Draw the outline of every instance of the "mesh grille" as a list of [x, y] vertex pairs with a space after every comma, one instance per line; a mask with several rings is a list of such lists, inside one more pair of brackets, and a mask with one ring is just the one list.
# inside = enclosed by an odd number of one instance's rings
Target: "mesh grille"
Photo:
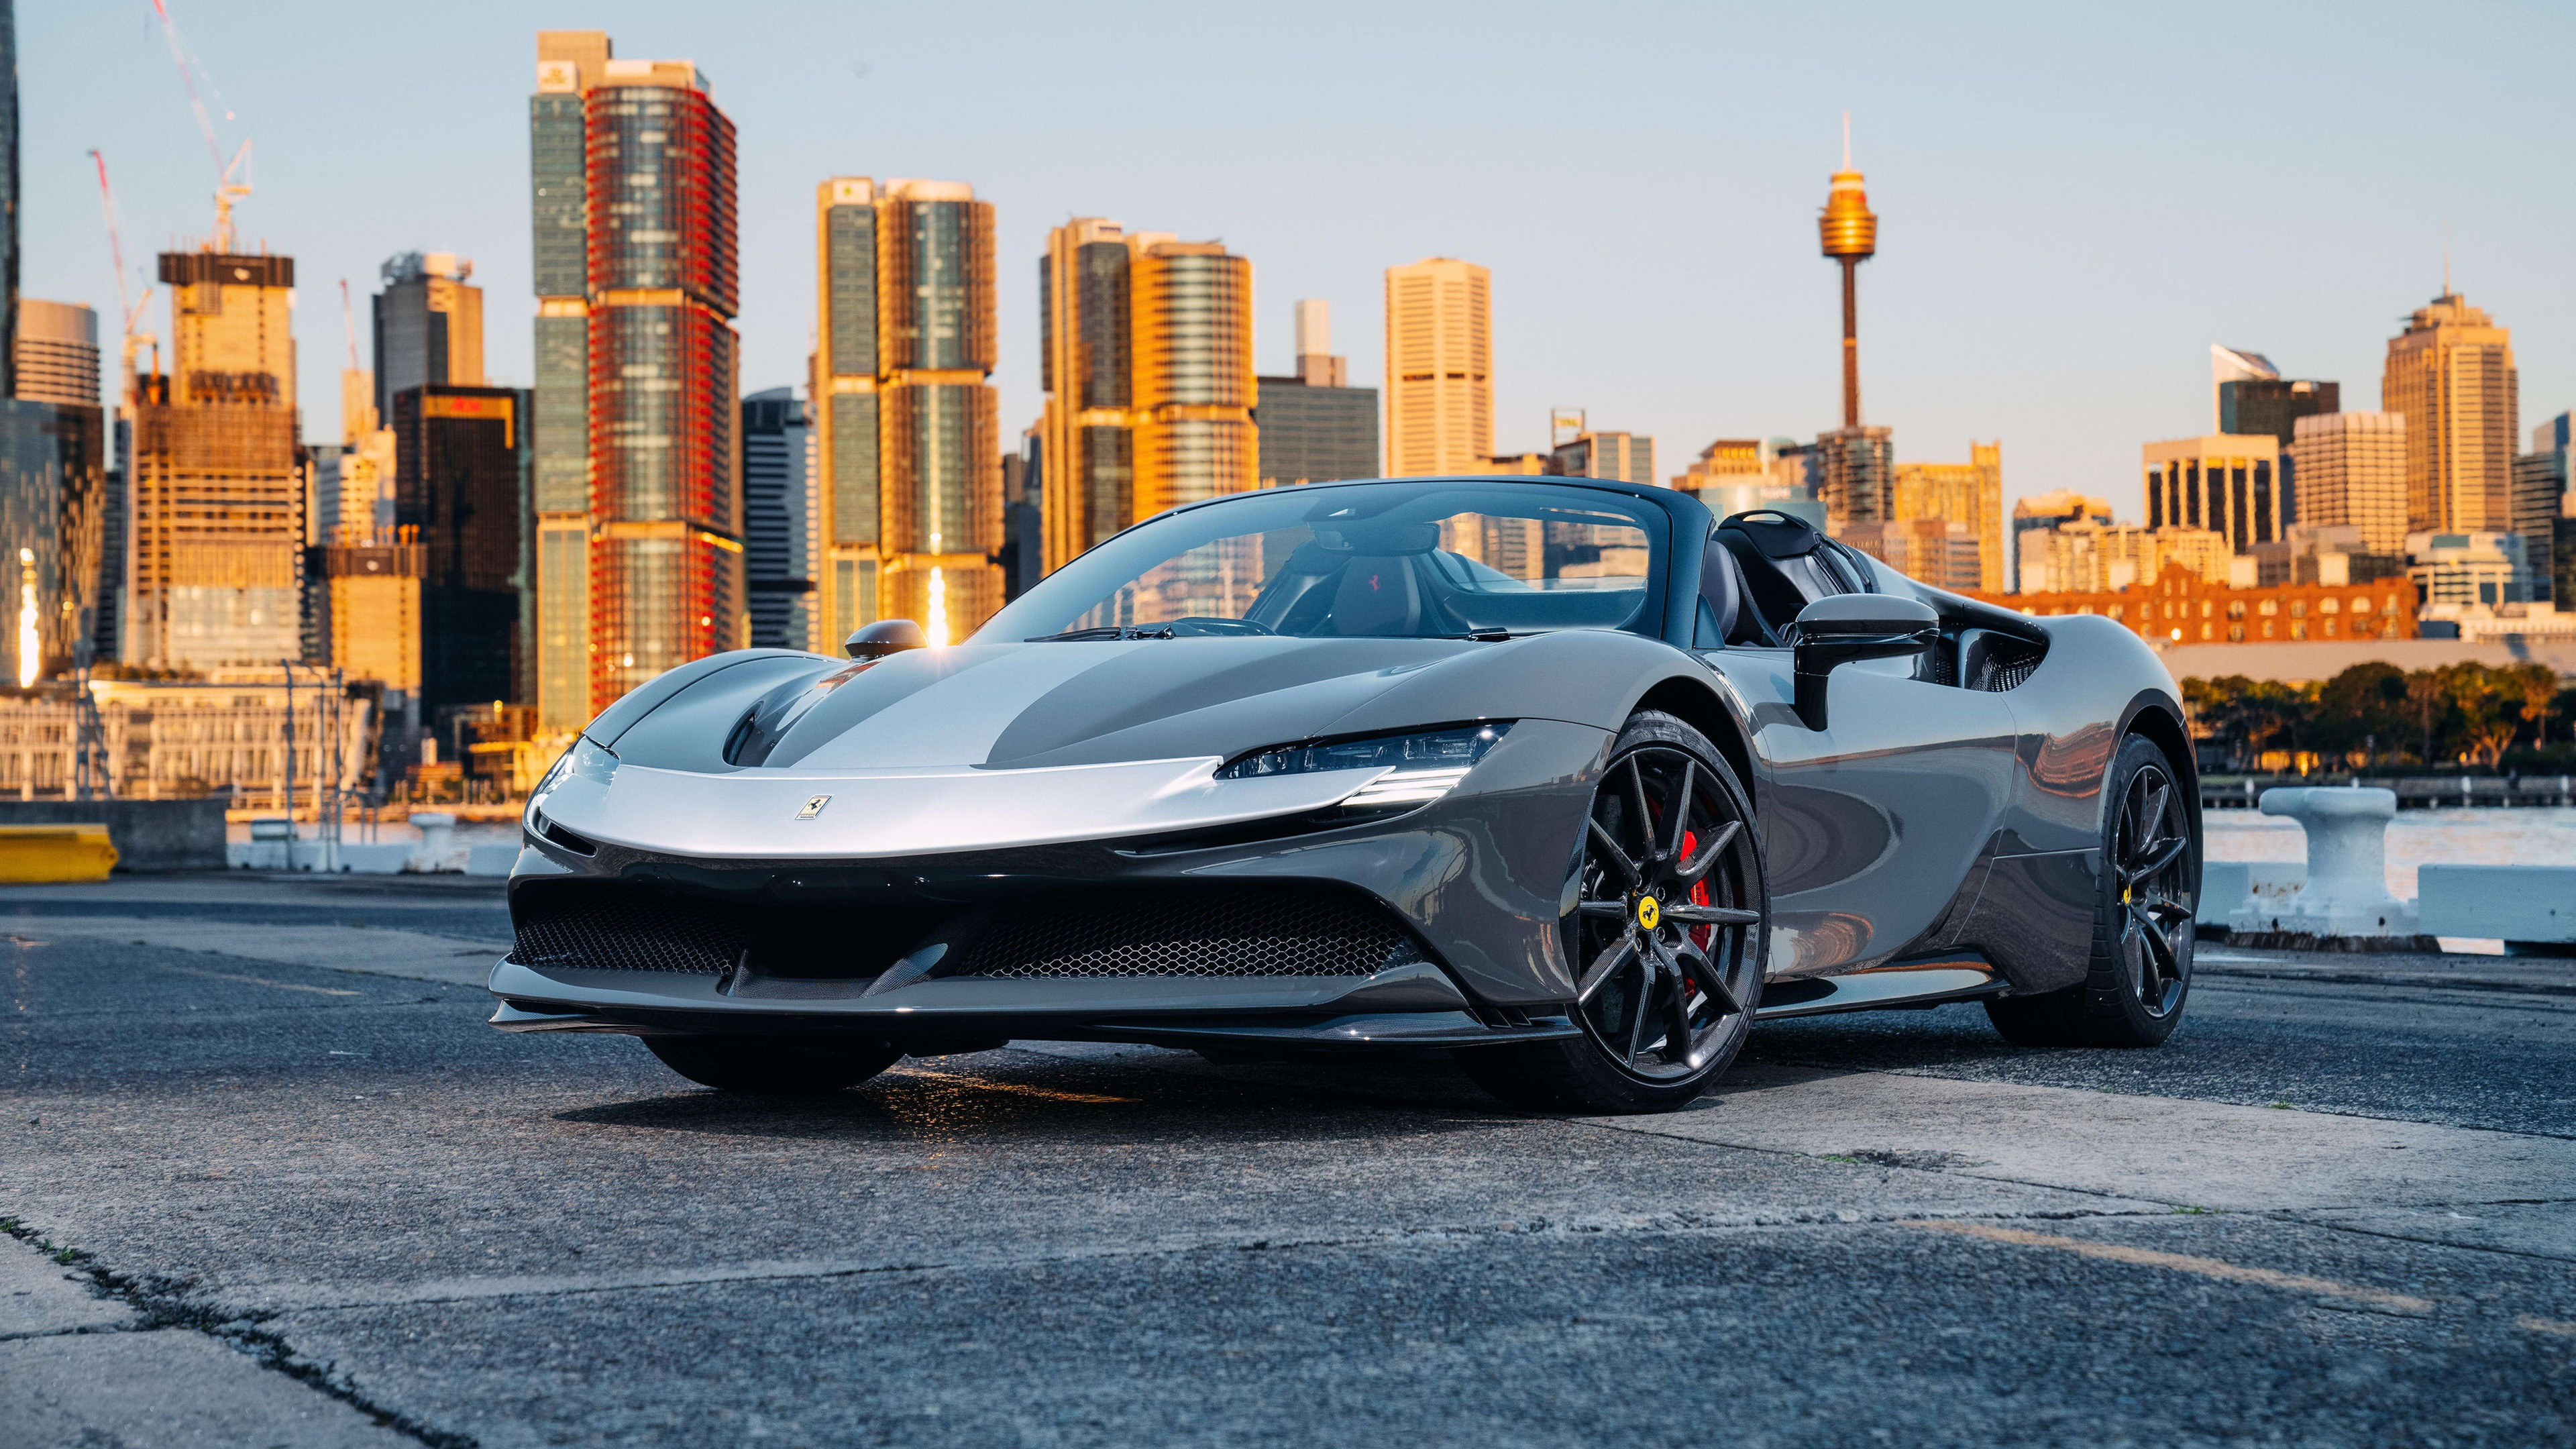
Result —
[[948, 975], [1014, 978], [1308, 976], [1361, 976], [1423, 958], [1409, 937], [1382, 906], [1339, 890], [1269, 886], [1253, 890], [1169, 890], [1030, 900], [1001, 907], [970, 946], [965, 960]]
[[718, 975], [739, 961], [752, 940], [753, 926], [746, 912], [712, 902], [626, 890], [564, 894], [528, 905], [517, 924], [512, 958], [524, 965], [671, 972]]

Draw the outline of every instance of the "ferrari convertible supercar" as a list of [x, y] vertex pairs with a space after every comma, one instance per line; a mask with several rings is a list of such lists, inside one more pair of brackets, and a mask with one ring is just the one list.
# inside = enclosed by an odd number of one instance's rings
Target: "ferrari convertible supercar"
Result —
[[1162, 1044], [1226, 1057], [1357, 1049], [1442, 1050], [1495, 1094], [1529, 1107], [1618, 1111], [1680, 1106], [1725, 1069], [1759, 1019], [1975, 999], [2016, 1042], [2153, 1046], [2174, 1030], [2189, 986], [2200, 851], [2198, 792], [2175, 684], [2137, 634], [2101, 616], [2034, 618], [1923, 585], [1777, 511], [1716, 518], [1690, 494], [1592, 479], [1382, 480], [1264, 490], [1179, 507], [1095, 545], [950, 647], [897, 619], [860, 628], [843, 658], [775, 649], [725, 653], [677, 667], [606, 708], [533, 793], [509, 893], [516, 943], [489, 978], [503, 1030], [626, 1032], [693, 1081], [743, 1092], [837, 1091], [902, 1059], [1035, 1038]]

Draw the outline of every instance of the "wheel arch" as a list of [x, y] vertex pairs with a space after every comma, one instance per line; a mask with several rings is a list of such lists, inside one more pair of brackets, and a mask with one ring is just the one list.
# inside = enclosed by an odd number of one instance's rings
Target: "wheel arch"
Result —
[[[2195, 754], [2179, 706], [2161, 692], [2148, 690], [2133, 698], [2124, 713], [2119, 737], [2135, 735], [2148, 739], [2164, 754], [2185, 790], [2185, 805], [2193, 836], [2193, 855], [2198, 857], [2203, 844], [2203, 823]], [[2113, 807], [2106, 794], [2104, 812]]]
[[1717, 693], [1706, 685], [1677, 675], [1658, 681], [1632, 706], [1631, 713], [1641, 710], [1657, 710], [1680, 719], [1708, 738], [1735, 772], [1749, 802], [1758, 801], [1759, 787], [1753, 767], [1753, 756], [1744, 728]]

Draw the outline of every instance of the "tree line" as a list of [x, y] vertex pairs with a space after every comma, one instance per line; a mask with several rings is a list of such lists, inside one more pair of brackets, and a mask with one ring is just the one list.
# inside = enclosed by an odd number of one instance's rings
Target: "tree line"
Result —
[[2181, 682], [2194, 737], [2221, 752], [2228, 770], [2262, 769], [2265, 754], [2314, 755], [2325, 768], [2364, 770], [2466, 768], [2564, 771], [2576, 765], [2576, 741], [2563, 723], [2576, 718], [2576, 688], [2565, 687], [2554, 669], [2536, 662], [2499, 667], [2473, 662], [2409, 671], [2381, 661], [2354, 665], [2324, 682], [2297, 685], [2233, 675]]

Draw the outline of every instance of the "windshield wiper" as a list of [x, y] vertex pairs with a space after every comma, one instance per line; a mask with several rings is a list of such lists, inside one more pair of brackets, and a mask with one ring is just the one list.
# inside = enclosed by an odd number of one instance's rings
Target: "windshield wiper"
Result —
[[1508, 630], [1497, 628], [1474, 629], [1464, 633], [1421, 636], [1428, 638], [1448, 640], [1463, 640], [1481, 642], [1503, 642], [1518, 637], [1527, 637], [1526, 634], [1517, 635]]
[[1118, 641], [1146, 639], [1167, 639], [1175, 637], [1168, 626], [1155, 630], [1148, 630], [1140, 626], [1105, 626], [1074, 630], [1050, 635], [1030, 637], [1023, 642], [1063, 642]]

